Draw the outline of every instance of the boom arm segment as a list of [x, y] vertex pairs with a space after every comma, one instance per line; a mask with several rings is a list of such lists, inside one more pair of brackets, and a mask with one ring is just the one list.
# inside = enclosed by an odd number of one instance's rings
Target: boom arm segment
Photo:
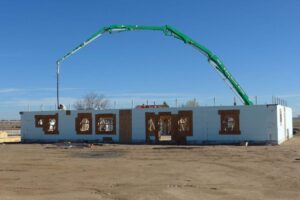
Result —
[[172, 36], [194, 47], [198, 50], [204, 55], [208, 58], [208, 62], [223, 76], [227, 79], [234, 90], [239, 96], [245, 105], [253, 105], [252, 101], [234, 78], [229, 72], [219, 58], [215, 55], [208, 49], [191, 38], [172, 27], [168, 25], [162, 26], [148, 26], [126, 25], [110, 25], [112, 26], [105, 27], [100, 29], [85, 41], [79, 45], [74, 49], [58, 60], [57, 61], [57, 105], [59, 105], [59, 85], [58, 87], [59, 79], [59, 68], [60, 64], [70, 56], [78, 51], [105, 33], [119, 32], [137, 30], [145, 30], [160, 31], [164, 32], [168, 36]]

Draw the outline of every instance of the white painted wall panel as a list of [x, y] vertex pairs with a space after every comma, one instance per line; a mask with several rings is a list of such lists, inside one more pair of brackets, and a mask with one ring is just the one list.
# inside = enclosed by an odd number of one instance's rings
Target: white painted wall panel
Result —
[[[191, 144], [197, 144], [209, 142], [224, 143], [228, 143], [244, 141], [263, 142], [272, 142], [278, 144], [293, 136], [292, 130], [292, 111], [290, 108], [278, 105], [256, 105], [252, 106], [221, 106], [209, 107], [187, 108], [170, 108], [148, 109], [132, 109], [132, 139], [134, 143], [144, 143], [146, 134], [145, 131], [145, 112], [153, 112], [157, 114], [160, 112], [170, 112], [173, 114], [178, 114], [178, 111], [185, 110], [193, 110], [193, 135], [187, 137], [187, 142]], [[119, 110], [113, 109], [114, 110], [91, 111], [93, 118], [92, 135], [82, 135], [76, 134], [75, 127], [75, 119], [80, 111], [71, 111], [71, 115], [66, 115], [66, 111], [24, 112], [21, 116], [21, 131], [22, 139], [27, 140], [55, 141], [60, 140], [102, 140], [103, 137], [112, 137], [115, 142], [119, 142]], [[219, 134], [221, 124], [220, 119], [219, 110], [230, 110], [235, 109], [240, 111], [240, 126], [241, 134], [237, 135], [223, 135]], [[95, 115], [99, 113], [108, 114], [116, 114], [116, 135], [101, 135], [95, 134]], [[43, 115], [54, 114], [58, 112], [59, 114], [59, 135], [50, 135], [44, 134], [42, 128], [36, 128], [34, 117], [36, 115]], [[282, 115], [284, 115], [284, 109], [285, 111], [285, 124], [280, 122], [280, 110], [282, 110]], [[82, 113], [90, 112], [88, 111], [83, 111]], [[284, 117], [282, 116], [282, 121], [284, 121]]]

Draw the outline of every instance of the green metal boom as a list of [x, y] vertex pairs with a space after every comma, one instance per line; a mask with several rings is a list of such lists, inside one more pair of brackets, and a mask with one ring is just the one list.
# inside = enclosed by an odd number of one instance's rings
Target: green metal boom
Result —
[[86, 40], [71, 51], [58, 60], [57, 61], [57, 104], [59, 107], [59, 70], [60, 64], [70, 56], [78, 51], [99, 37], [103, 34], [107, 32], [109, 33], [116, 32], [130, 31], [137, 30], [145, 30], [160, 31], [164, 32], [166, 36], [172, 36], [194, 47], [207, 57], [209, 62], [220, 74], [226, 78], [234, 90], [238, 95], [242, 101], [245, 105], [253, 105], [252, 101], [234, 78], [229, 72], [219, 58], [215, 55], [208, 49], [191, 38], [172, 27], [168, 25], [162, 26], [149, 26], [127, 25], [110, 25], [112, 26], [105, 27], [100, 29]]

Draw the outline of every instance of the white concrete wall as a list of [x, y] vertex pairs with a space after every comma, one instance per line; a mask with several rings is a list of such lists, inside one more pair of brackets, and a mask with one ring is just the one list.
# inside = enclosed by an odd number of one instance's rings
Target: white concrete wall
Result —
[[[222, 106], [210, 107], [188, 108], [151, 109], [135, 109], [133, 112], [133, 133], [135, 142], [145, 141], [145, 112], [154, 112], [157, 114], [160, 112], [170, 112], [173, 114], [177, 114], [181, 110], [193, 110], [193, 136], [188, 136], [187, 139], [188, 143], [201, 143], [205, 142], [212, 143], [233, 143], [243, 141], [264, 142], [269, 141], [277, 144], [278, 139], [277, 134], [277, 120], [276, 105], [258, 105], [256, 106]], [[219, 110], [230, 110], [235, 109], [240, 110], [240, 126], [241, 134], [237, 135], [229, 135], [219, 134], [221, 124], [220, 119]]]
[[[24, 112], [21, 116], [21, 134], [22, 140], [26, 140], [35, 141], [39, 140], [42, 141], [47, 141], [70, 140], [102, 140], [103, 137], [111, 137], [115, 142], [119, 142], [119, 129], [118, 125], [119, 121], [119, 110], [114, 110], [92, 111], [71, 111], [71, 115], [66, 115], [66, 111], [52, 111], [30, 112]], [[95, 114], [116, 114], [116, 134], [95, 134]], [[59, 113], [58, 122], [59, 134], [45, 134], [42, 128], [35, 128], [35, 115], [53, 115], [57, 113]], [[76, 134], [75, 119], [78, 113], [92, 113], [92, 134]]]
[[[132, 137], [133, 143], [144, 143], [146, 135], [145, 124], [145, 112], [153, 112], [157, 114], [160, 112], [171, 112], [172, 114], [176, 114], [182, 110], [193, 110], [193, 135], [187, 137], [187, 142], [191, 144], [210, 143], [230, 143], [243, 141], [262, 142], [270, 142], [278, 144], [293, 136], [292, 127], [292, 111], [290, 108], [277, 105], [256, 105], [252, 106], [222, 106], [210, 107], [188, 108], [170, 108], [148, 109], [132, 109]], [[81, 113], [91, 112], [93, 119], [92, 134], [88, 135], [76, 134], [75, 125], [75, 119], [77, 116], [78, 111], [71, 111], [71, 115], [66, 115], [66, 111], [59, 111], [59, 134], [57, 135], [44, 134], [42, 128], [36, 128], [34, 115], [45, 115], [58, 113], [56, 111], [32, 112], [24, 112], [21, 116], [21, 131], [22, 139], [29, 140], [54, 141], [61, 140], [102, 140], [103, 137], [112, 137], [115, 142], [119, 142], [119, 110], [105, 110], [103, 111], [86, 111]], [[232, 110], [230, 109], [240, 110], [240, 128], [241, 134], [237, 135], [229, 135], [219, 134], [221, 124], [220, 119], [219, 110]], [[107, 135], [95, 134], [95, 115], [99, 113], [112, 113], [116, 114], [116, 135]], [[285, 109], [285, 114], [286, 128], [282, 125], [280, 125], [280, 116], [279, 111], [282, 108], [282, 115], [284, 114], [283, 110]]]
[[[277, 136], [276, 122], [276, 106], [227, 106], [225, 107], [200, 107], [198, 112], [194, 112], [194, 133], [192, 137], [188, 137], [188, 141], [195, 143], [199, 141], [214, 142], [218, 143], [246, 141], [263, 142], [269, 140], [276, 141], [277, 139], [276, 134]], [[218, 113], [219, 110], [230, 110], [232, 109], [236, 109], [240, 110], [240, 128], [241, 134], [235, 135], [229, 135], [219, 134], [220, 126], [221, 128], [220, 116]]]
[[[278, 138], [278, 142], [279, 144], [293, 137], [293, 127], [292, 116], [292, 112], [291, 108], [279, 105], [277, 107], [277, 120]], [[282, 115], [282, 122], [280, 122], [280, 111]]]

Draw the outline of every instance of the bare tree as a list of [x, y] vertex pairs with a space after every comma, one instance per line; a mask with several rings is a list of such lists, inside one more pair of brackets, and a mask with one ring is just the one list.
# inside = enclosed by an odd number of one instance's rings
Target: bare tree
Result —
[[182, 106], [184, 107], [199, 107], [200, 106], [198, 102], [197, 103], [196, 99], [191, 99], [193, 100], [188, 100], [185, 105]]
[[107, 100], [103, 94], [101, 94], [99, 95], [93, 92], [86, 94], [83, 98], [75, 102], [75, 104], [73, 105], [76, 110], [101, 110], [105, 109], [109, 107], [109, 100]]
[[85, 110], [85, 108], [84, 101], [82, 100], [78, 100], [74, 103], [73, 107], [77, 110]]

